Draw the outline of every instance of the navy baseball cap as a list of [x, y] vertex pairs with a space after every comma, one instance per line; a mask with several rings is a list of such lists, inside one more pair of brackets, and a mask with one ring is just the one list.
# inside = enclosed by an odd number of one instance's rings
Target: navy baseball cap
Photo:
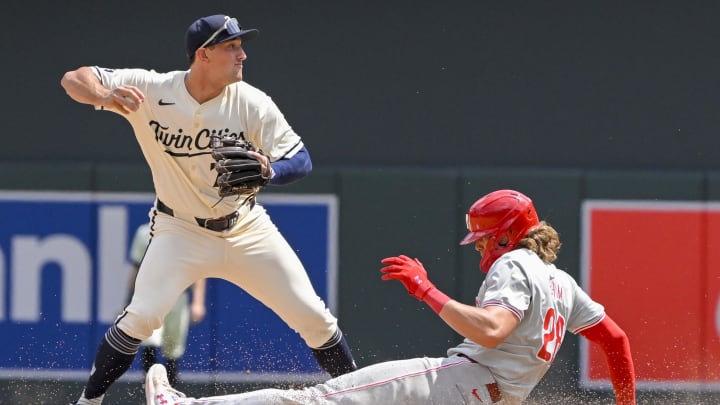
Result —
[[244, 40], [254, 39], [258, 36], [259, 31], [255, 29], [244, 29], [238, 24], [237, 19], [221, 14], [199, 18], [188, 27], [186, 34], [186, 50], [189, 61], [193, 61], [195, 52], [197, 49], [210, 46], [240, 37]]

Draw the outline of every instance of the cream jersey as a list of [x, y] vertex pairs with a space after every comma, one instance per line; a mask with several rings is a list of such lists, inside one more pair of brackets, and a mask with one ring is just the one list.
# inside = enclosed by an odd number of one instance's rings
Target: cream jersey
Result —
[[95, 71], [103, 86], [112, 90], [121, 85], [133, 85], [145, 94], [145, 101], [137, 111], [123, 116], [130, 122], [138, 142], [151, 170], [157, 197], [178, 212], [184, 212], [200, 218], [212, 218], [221, 217], [236, 211], [246, 198], [224, 198], [221, 202], [214, 184], [217, 174], [210, 166], [215, 162], [211, 155], [213, 138], [228, 136], [248, 141], [268, 156], [271, 162], [291, 157], [303, 147], [302, 139], [295, 133], [271, 98], [260, 90], [244, 82], [231, 83], [215, 98], [200, 104], [187, 91], [184, 80], [189, 71], [177, 71], [162, 73], [140, 69], [111, 69], [95, 67]]
[[448, 350], [448, 355], [463, 354], [488, 367], [503, 392], [522, 399], [527, 397], [549, 368], [559, 349], [566, 331], [578, 333], [601, 322], [605, 315], [603, 306], [593, 301], [578, 285], [572, 277], [552, 264], [546, 264], [532, 251], [525, 249], [517, 249], [503, 255], [493, 264], [480, 288], [476, 301], [478, 307], [500, 306], [507, 309], [517, 316], [520, 322], [507, 338], [497, 348], [487, 348], [467, 339], [459, 345]]

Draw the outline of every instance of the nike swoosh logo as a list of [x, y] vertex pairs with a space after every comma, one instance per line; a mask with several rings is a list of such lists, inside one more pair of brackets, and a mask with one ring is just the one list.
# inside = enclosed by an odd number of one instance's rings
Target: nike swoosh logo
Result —
[[161, 106], [171, 105], [175, 105], [177, 103], [171, 102], [166, 102], [161, 99], [160, 99], [158, 103]]

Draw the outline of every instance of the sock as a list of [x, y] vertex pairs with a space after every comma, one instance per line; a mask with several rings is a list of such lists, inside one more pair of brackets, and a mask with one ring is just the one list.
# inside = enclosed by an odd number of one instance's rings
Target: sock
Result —
[[143, 368], [146, 374], [151, 366], [156, 363], [156, 348], [149, 346], [144, 346], [141, 353], [141, 359]]
[[311, 349], [314, 356], [319, 365], [329, 374], [334, 378], [357, 369], [357, 367], [348, 344], [341, 331], [338, 329], [331, 339], [322, 346], [323, 347]]
[[173, 387], [177, 386], [178, 359], [166, 359], [166, 369], [169, 383]]
[[95, 359], [92, 370], [81, 399], [92, 399], [101, 398], [107, 390], [118, 378], [124, 374], [131, 365], [136, 355], [141, 341], [133, 338], [124, 333], [115, 324], [109, 328], [104, 337], [101, 341], [97, 350]]

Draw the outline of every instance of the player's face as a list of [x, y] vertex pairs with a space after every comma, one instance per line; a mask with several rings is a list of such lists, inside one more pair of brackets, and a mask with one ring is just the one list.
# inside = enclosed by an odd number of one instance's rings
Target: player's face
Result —
[[505, 234], [495, 240], [496, 236], [492, 235], [487, 235], [477, 241], [476, 240], [475, 249], [482, 254], [485, 250], [490, 244], [497, 244], [497, 247], [502, 247], [506, 246], [509, 242], [509, 237]]
[[220, 76], [225, 77], [229, 83], [241, 81], [243, 77], [243, 63], [247, 56], [242, 46], [242, 40], [237, 38], [232, 40], [221, 43], [208, 48], [208, 54], [214, 64], [216, 73]]
[[487, 235], [475, 241], [475, 250], [482, 253], [490, 240], [492, 236], [493, 235]]

